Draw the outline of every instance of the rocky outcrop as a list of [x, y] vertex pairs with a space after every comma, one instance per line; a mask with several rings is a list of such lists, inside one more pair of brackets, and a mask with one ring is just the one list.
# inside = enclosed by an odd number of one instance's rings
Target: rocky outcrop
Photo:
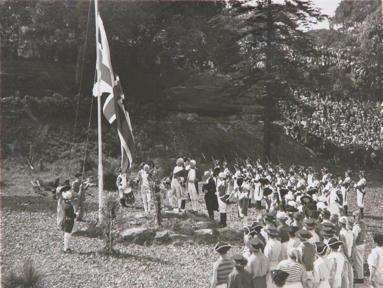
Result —
[[148, 245], [152, 243], [156, 234], [154, 230], [148, 228], [142, 227], [137, 227], [133, 228], [130, 228], [126, 229], [120, 233], [122, 240], [132, 243], [138, 244], [141, 245]]

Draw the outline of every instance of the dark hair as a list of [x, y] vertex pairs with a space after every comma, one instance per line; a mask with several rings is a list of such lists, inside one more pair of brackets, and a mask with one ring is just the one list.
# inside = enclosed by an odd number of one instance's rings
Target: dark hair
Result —
[[381, 233], [374, 233], [373, 238], [374, 242], [378, 245], [376, 246], [382, 247], [383, 245], [383, 234]]
[[300, 229], [299, 228], [295, 226], [291, 226], [288, 231], [289, 236], [291, 237], [295, 237], [296, 236], [296, 232]]

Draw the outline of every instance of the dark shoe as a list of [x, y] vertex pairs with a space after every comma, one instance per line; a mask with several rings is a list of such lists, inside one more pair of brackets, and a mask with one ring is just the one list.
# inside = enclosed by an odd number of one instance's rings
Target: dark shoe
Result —
[[65, 250], [62, 251], [67, 254], [72, 252], [73, 251], [69, 248]]
[[354, 283], [357, 284], [363, 284], [364, 283], [364, 279], [354, 279]]
[[225, 227], [227, 226], [226, 222], [227, 214], [225, 213], [220, 213], [220, 222], [219, 226], [221, 227]]

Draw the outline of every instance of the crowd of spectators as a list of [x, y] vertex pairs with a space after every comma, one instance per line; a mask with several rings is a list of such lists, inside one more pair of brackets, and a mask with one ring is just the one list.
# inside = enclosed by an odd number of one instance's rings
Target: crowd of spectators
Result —
[[368, 166], [372, 168], [383, 165], [383, 107], [381, 103], [369, 101], [363, 101], [356, 99], [344, 99], [336, 100], [329, 97], [324, 98], [315, 95], [310, 97], [301, 96], [296, 98], [294, 103], [288, 102], [281, 103], [280, 109], [286, 134], [292, 137], [296, 140], [317, 151], [324, 153], [332, 159], [337, 160], [341, 159], [359, 165]]

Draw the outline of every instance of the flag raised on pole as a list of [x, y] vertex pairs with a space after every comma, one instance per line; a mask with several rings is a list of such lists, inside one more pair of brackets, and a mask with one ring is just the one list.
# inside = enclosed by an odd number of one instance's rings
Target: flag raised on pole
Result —
[[117, 129], [121, 145], [121, 154], [122, 152], [121, 167], [122, 171], [125, 171], [131, 167], [132, 159], [132, 153], [134, 145], [134, 140], [133, 136], [132, 127], [129, 114], [126, 110], [124, 106], [124, 101], [125, 97], [122, 88], [119, 77], [116, 76], [113, 89], [113, 93], [108, 96], [104, 104], [103, 108], [103, 112], [105, 117], [111, 125], [116, 119], [117, 125]]
[[121, 153], [122, 151], [121, 160], [121, 167], [122, 171], [125, 171], [131, 167], [133, 159], [132, 156], [132, 152], [134, 148], [134, 141], [132, 127], [129, 115], [129, 113], [125, 110], [124, 103], [125, 96], [124, 96], [120, 81], [117, 75], [115, 82], [113, 90], [114, 106], [115, 112], [114, 117], [117, 123], [117, 129], [121, 145]]
[[97, 34], [98, 32], [98, 40], [97, 47], [98, 51], [97, 56], [97, 63], [96, 67], [97, 71], [97, 80], [93, 87], [93, 96], [100, 97], [104, 93], [113, 94], [113, 84], [114, 80], [113, 71], [111, 63], [110, 52], [109, 46], [103, 22], [99, 14], [97, 16], [98, 29]]
[[125, 108], [123, 103], [124, 97], [119, 77], [115, 79], [112, 67], [109, 46], [104, 26], [100, 15], [98, 15], [98, 40], [97, 47], [98, 51], [97, 56], [97, 80], [93, 88], [93, 95], [97, 97], [101, 97], [103, 93], [109, 94], [103, 105], [103, 114], [111, 125], [116, 119], [117, 125], [117, 130], [121, 145], [121, 167], [122, 171], [125, 171], [131, 167], [133, 159], [132, 157], [132, 153], [134, 146], [134, 142], [132, 128], [129, 115]]

